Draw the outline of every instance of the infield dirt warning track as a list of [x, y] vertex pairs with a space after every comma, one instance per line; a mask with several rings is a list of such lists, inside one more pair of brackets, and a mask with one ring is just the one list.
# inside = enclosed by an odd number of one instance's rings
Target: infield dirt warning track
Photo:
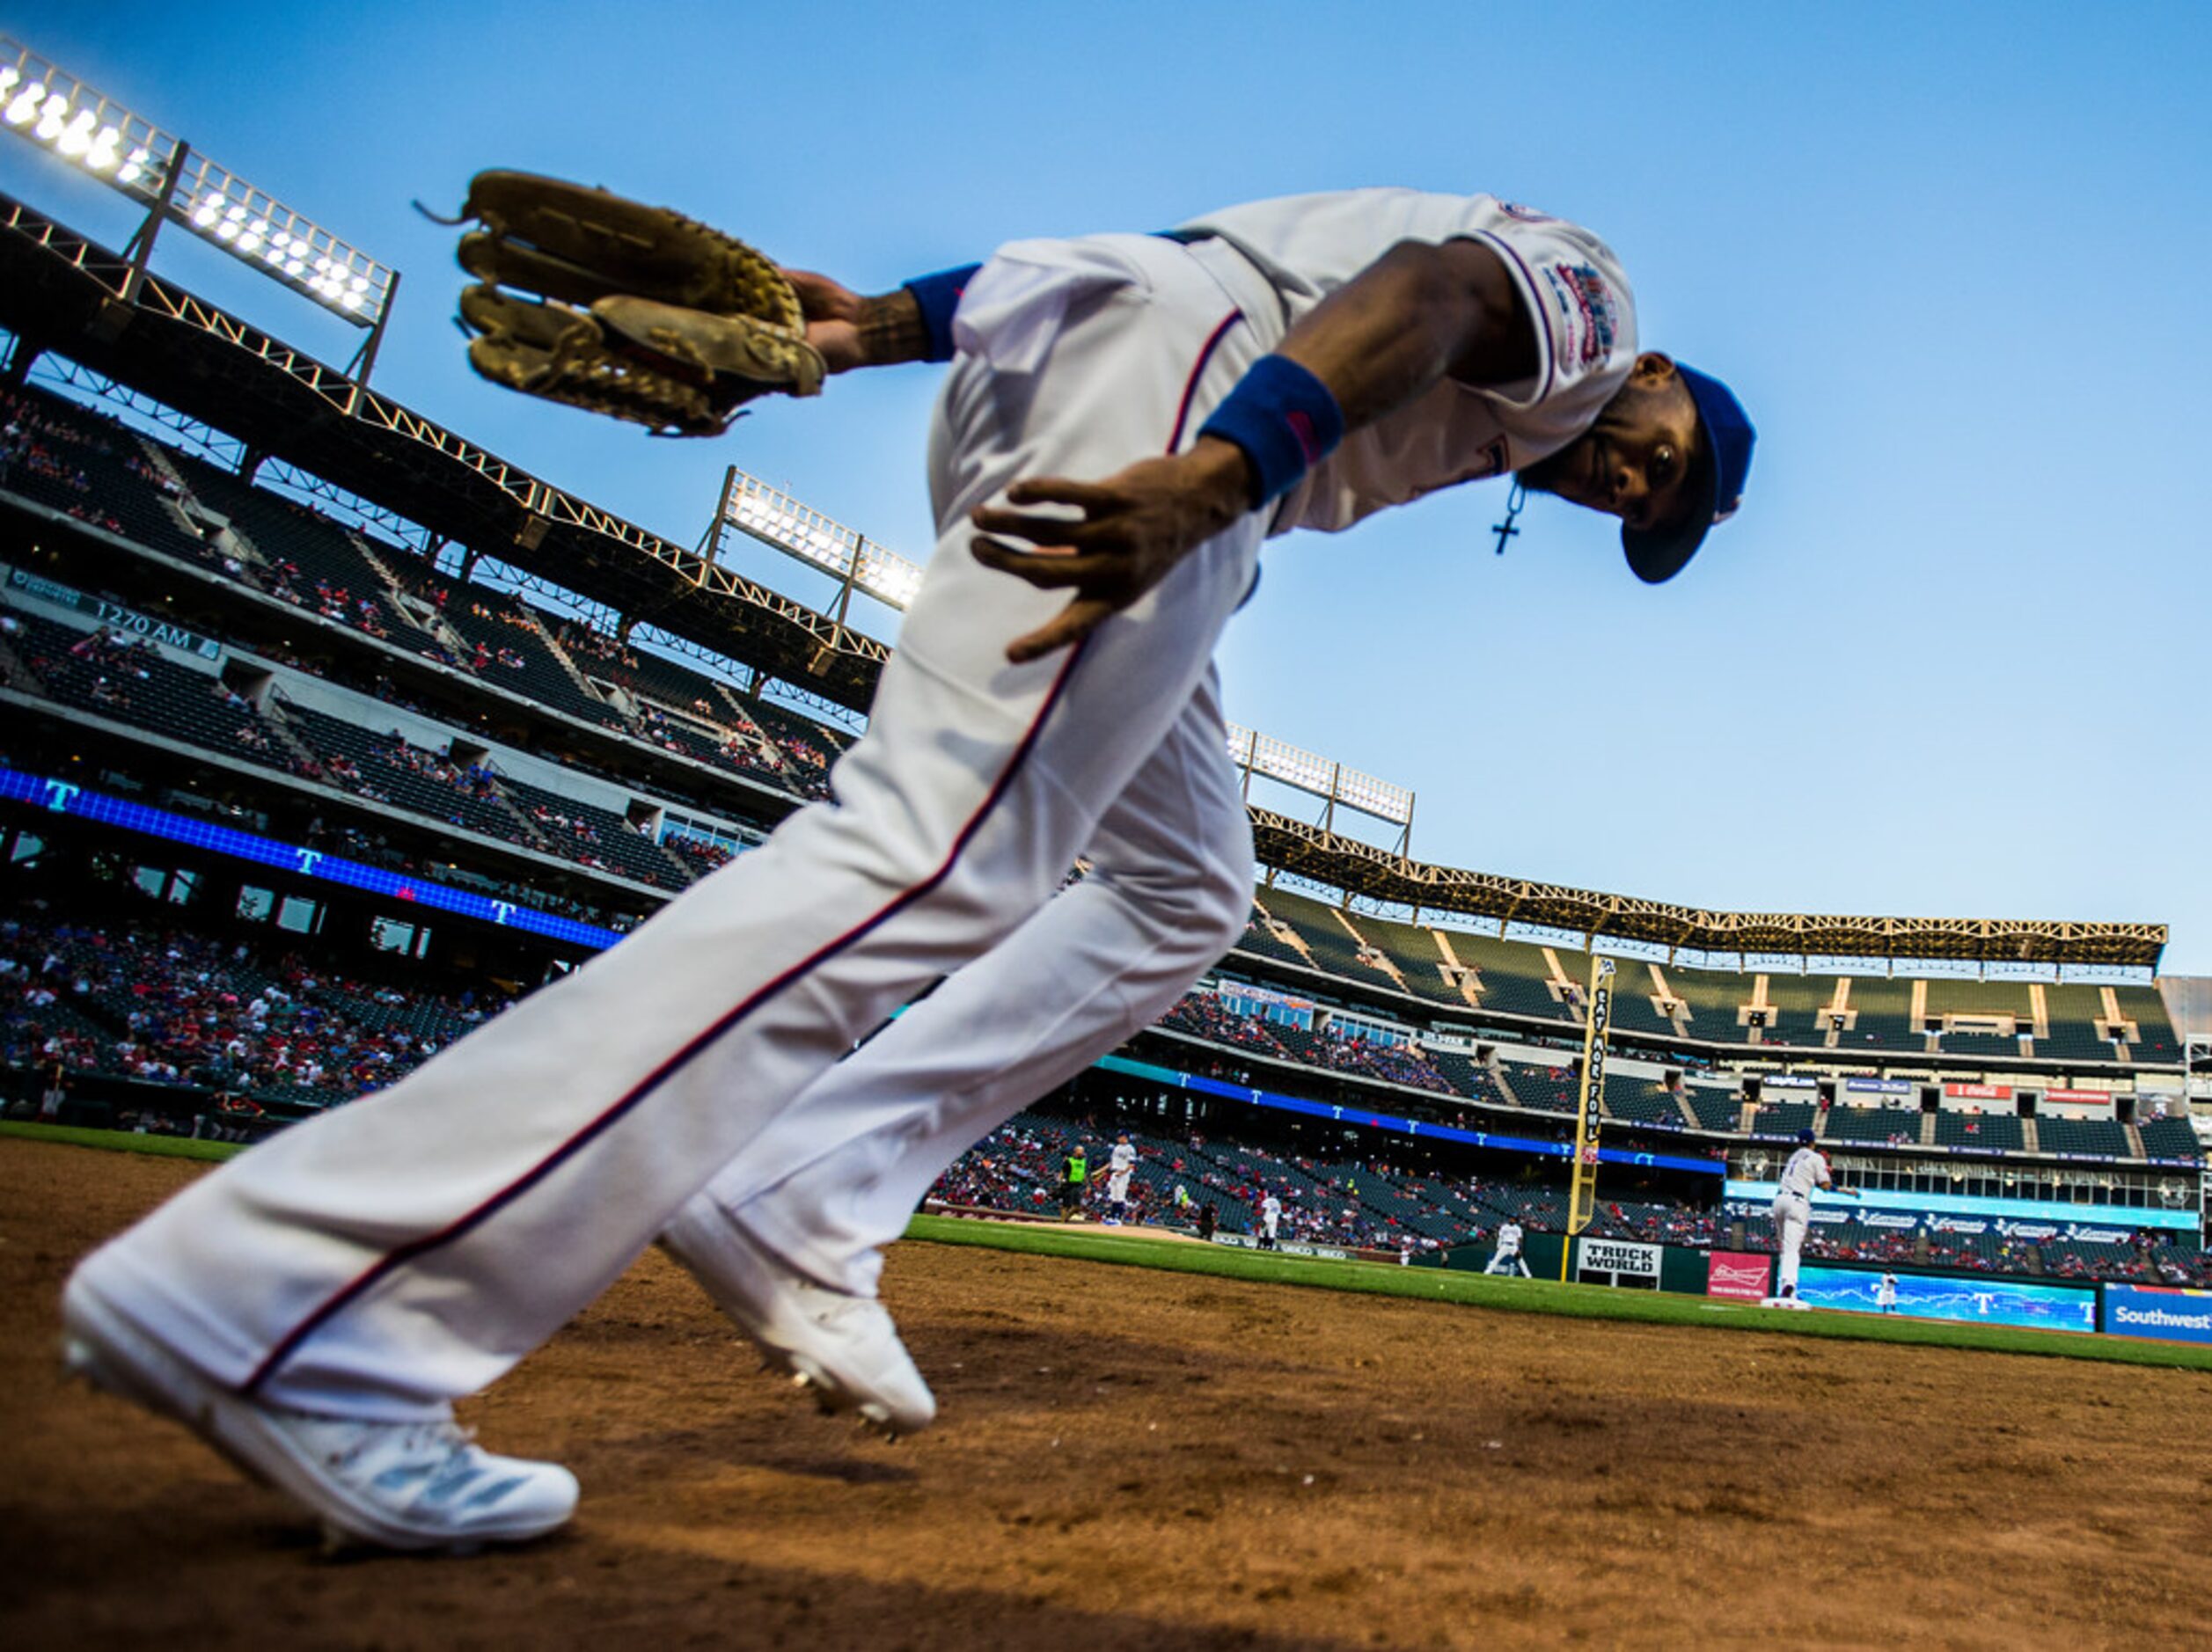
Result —
[[72, 1259], [199, 1171], [182, 1162], [0, 1139], [0, 1641], [11, 1647], [154, 1645], [1028, 1648], [1703, 1646], [1757, 1642], [2011, 1648], [2204, 1645], [2212, 1631], [2212, 1373], [1520, 1315], [911, 1242], [894, 1250], [885, 1291], [943, 1407], [937, 1429], [892, 1446], [817, 1414], [768, 1377], [688, 1279], [656, 1253], [467, 1414], [494, 1449], [560, 1458], [581, 1475], [585, 1500], [570, 1530], [537, 1546], [467, 1560], [321, 1559], [310, 1524], [178, 1429], [61, 1380], [53, 1356], [59, 1286]]

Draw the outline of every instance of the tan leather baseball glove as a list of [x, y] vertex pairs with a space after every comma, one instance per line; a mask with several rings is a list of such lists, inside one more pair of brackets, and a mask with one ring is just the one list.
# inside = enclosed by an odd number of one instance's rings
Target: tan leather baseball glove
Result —
[[798, 296], [776, 265], [743, 242], [670, 211], [563, 180], [510, 171], [487, 171], [472, 179], [460, 219], [478, 223], [459, 242], [458, 262], [480, 283], [465, 289], [459, 305], [472, 365], [483, 377], [516, 391], [645, 426], [660, 435], [714, 435], [727, 429], [747, 401], [769, 393], [817, 395], [826, 372], [823, 358], [805, 340]]

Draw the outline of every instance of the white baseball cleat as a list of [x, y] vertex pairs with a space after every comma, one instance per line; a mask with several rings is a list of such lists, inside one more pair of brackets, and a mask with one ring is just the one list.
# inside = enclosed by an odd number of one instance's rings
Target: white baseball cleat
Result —
[[67, 1369], [96, 1386], [186, 1424], [247, 1473], [290, 1495], [321, 1517], [329, 1545], [361, 1542], [397, 1550], [472, 1553], [487, 1544], [526, 1541], [553, 1531], [570, 1518], [579, 1496], [576, 1479], [560, 1466], [497, 1456], [480, 1449], [451, 1418], [413, 1422], [373, 1422], [300, 1412], [244, 1398], [201, 1375], [99, 1299], [81, 1281], [73, 1278], [64, 1295], [63, 1358]]
[[936, 1415], [934, 1397], [902, 1343], [889, 1312], [876, 1299], [825, 1288], [795, 1271], [732, 1223], [694, 1220], [680, 1215], [662, 1235], [662, 1244], [699, 1282], [725, 1314], [758, 1346], [773, 1368], [787, 1372], [830, 1413], [851, 1411], [894, 1438], [926, 1429]]

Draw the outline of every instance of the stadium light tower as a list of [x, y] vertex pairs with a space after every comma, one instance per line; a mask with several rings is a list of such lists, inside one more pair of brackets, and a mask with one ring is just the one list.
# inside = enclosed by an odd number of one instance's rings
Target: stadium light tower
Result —
[[304, 216], [10, 37], [0, 36], [0, 125], [147, 208], [148, 212], [128, 250], [132, 268], [121, 297], [135, 299], [158, 228], [170, 222], [371, 334], [355, 360], [356, 376], [366, 379], [399, 275]]
[[1341, 764], [1232, 722], [1227, 725], [1228, 752], [1245, 778], [1247, 798], [1252, 776], [1272, 780], [1324, 800], [1322, 829], [1334, 831], [1336, 809], [1341, 807], [1400, 827], [1395, 852], [1409, 853], [1416, 794], [1410, 790], [1345, 767]]
[[846, 623], [852, 596], [857, 591], [902, 611], [920, 585], [922, 567], [733, 466], [727, 470], [721, 500], [704, 551], [710, 563], [718, 559], [725, 531], [730, 528], [839, 580], [840, 588], [832, 616], [840, 625]]

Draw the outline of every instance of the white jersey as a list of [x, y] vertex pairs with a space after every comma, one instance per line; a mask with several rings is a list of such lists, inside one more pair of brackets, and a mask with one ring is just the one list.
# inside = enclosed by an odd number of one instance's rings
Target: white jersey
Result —
[[1809, 1199], [1814, 1187], [1827, 1188], [1833, 1185], [1826, 1159], [1812, 1146], [1799, 1146], [1788, 1160], [1782, 1175], [1779, 1195]]
[[1507, 1221], [1498, 1229], [1497, 1236], [1497, 1246], [1500, 1251], [1517, 1252], [1521, 1246], [1524, 1231], [1517, 1222]]
[[1117, 1143], [1110, 1152], [1109, 1170], [1114, 1176], [1125, 1176], [1129, 1174], [1138, 1158], [1137, 1150], [1129, 1143]]
[[1371, 188], [1281, 198], [1225, 208], [1182, 227], [1220, 236], [1251, 260], [1274, 286], [1293, 321], [1402, 241], [1475, 240], [1498, 252], [1536, 324], [1537, 367], [1528, 380], [1496, 389], [1478, 389], [1450, 381], [1344, 441], [1278, 508], [1271, 530], [1342, 530], [1366, 515], [1453, 484], [1514, 471], [1568, 445], [1586, 430], [1627, 377], [1637, 353], [1633, 296], [1615, 255], [1601, 239], [1576, 225], [1488, 195], [1455, 196], [1396, 188]]
[[1898, 1296], [1898, 1285], [1894, 1278], [1885, 1275], [1879, 1283], [1877, 1289], [1877, 1302], [1882, 1305], [1892, 1305], [1896, 1302]]
[[1261, 1213], [1263, 1219], [1271, 1224], [1274, 1224], [1279, 1217], [1283, 1208], [1279, 1200], [1271, 1194], [1261, 1203]]

